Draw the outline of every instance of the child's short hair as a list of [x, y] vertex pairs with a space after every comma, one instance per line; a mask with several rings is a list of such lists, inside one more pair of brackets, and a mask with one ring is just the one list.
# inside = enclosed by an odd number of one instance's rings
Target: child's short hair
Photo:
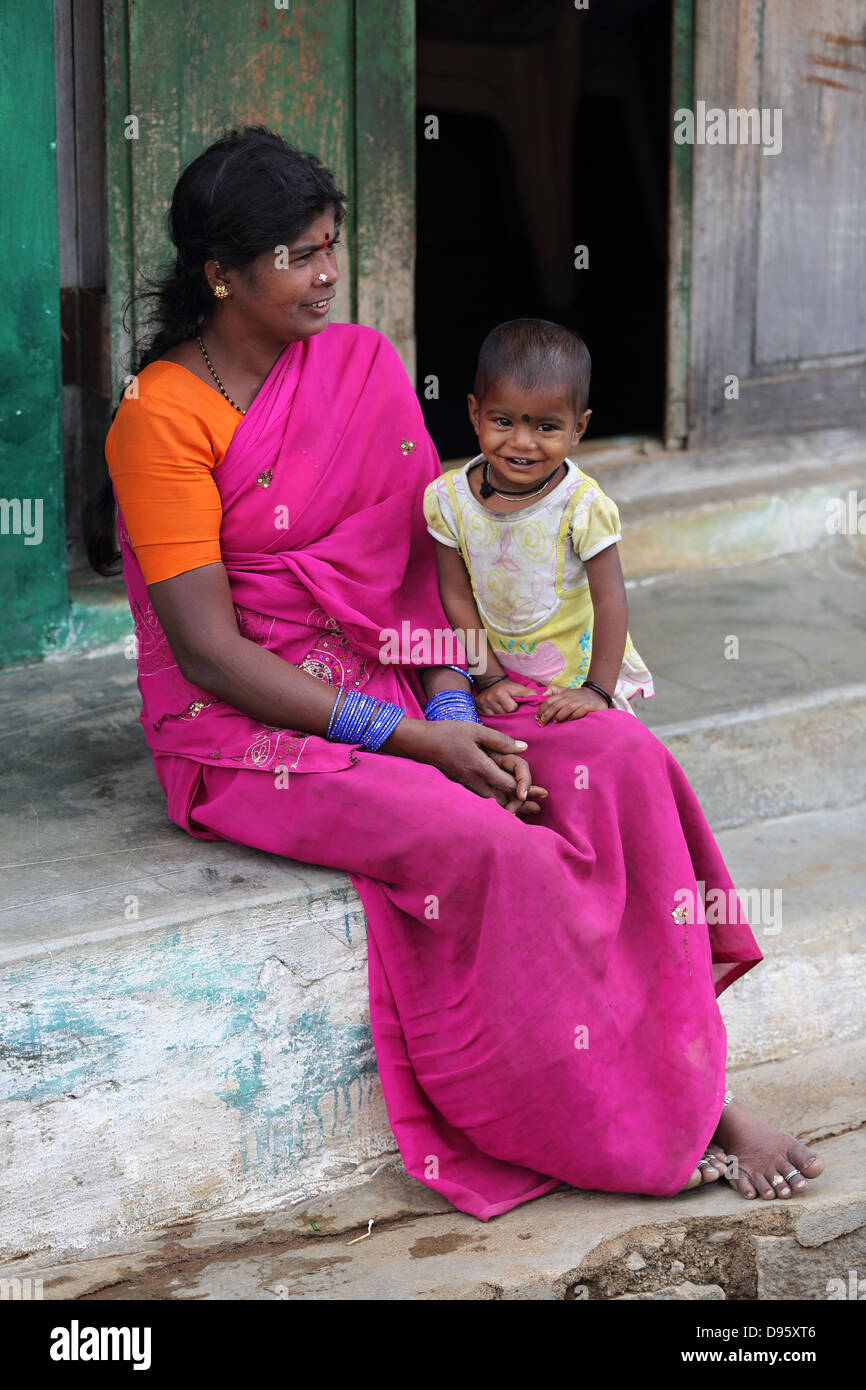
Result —
[[510, 380], [530, 391], [556, 382], [571, 386], [576, 413], [580, 415], [586, 409], [589, 393], [591, 358], [585, 343], [575, 332], [561, 325], [541, 319], [520, 318], [500, 324], [489, 333], [481, 345], [474, 383], [473, 393], [478, 401], [482, 400], [494, 383]]

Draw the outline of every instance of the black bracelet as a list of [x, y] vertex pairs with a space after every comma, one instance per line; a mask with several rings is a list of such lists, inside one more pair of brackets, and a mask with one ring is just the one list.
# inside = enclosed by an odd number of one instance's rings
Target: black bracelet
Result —
[[503, 674], [502, 676], [496, 677], [482, 686], [478, 686], [476, 682], [476, 689], [477, 693], [481, 693], [483, 691], [504, 680], [508, 679], [507, 675]]
[[592, 690], [603, 698], [604, 698], [609, 709], [613, 707], [613, 698], [607, 691], [597, 684], [586, 679], [581, 685]]

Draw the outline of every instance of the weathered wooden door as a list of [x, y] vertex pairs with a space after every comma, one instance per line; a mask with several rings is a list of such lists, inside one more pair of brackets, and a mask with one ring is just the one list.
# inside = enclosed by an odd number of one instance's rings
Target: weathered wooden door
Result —
[[[130, 340], [121, 323], [122, 304], [140, 271], [154, 271], [169, 255], [164, 216], [180, 169], [229, 126], [264, 123], [303, 149], [313, 150], [333, 171], [350, 201], [335, 318], [364, 321], [386, 333], [410, 366], [414, 363], [412, 304], [414, 170], [413, 155], [414, 4], [409, 0], [390, 0], [385, 26], [374, 6], [350, 0], [168, 0], [106, 0], [107, 138], [109, 201], [110, 291], [115, 382], [122, 382]], [[131, 330], [138, 339], [142, 325], [133, 320]]]
[[[866, 396], [866, 0], [695, 0], [694, 103], [706, 102], [704, 127], [697, 119], [696, 141], [709, 133], [710, 109], [726, 112], [726, 126], [713, 117], [714, 138], [727, 133], [728, 142], [693, 144], [688, 436], [691, 444], [716, 443], [774, 433], [865, 423]], [[765, 126], [769, 146], [782, 134], [778, 153], [764, 153], [762, 143], [731, 143], [732, 112], [751, 108], [770, 113]]]

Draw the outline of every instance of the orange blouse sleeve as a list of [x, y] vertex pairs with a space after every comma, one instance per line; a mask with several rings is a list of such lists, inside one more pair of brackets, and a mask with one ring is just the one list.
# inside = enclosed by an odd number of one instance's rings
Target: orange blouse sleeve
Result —
[[175, 363], [155, 362], [137, 375], [138, 397], [123, 398], [108, 435], [105, 448], [106, 461], [134, 553], [148, 585], [221, 560], [219, 539], [222, 514], [220, 494], [212, 472], [219, 464], [242, 417], [227, 401], [186, 369]]

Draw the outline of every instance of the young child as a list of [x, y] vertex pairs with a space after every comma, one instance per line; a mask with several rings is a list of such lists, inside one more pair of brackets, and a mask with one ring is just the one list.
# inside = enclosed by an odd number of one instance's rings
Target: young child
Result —
[[587, 407], [591, 363], [585, 343], [569, 329], [543, 320], [517, 319], [497, 326], [482, 343], [469, 411], [482, 452], [467, 465], [438, 477], [425, 491], [424, 510], [429, 532], [436, 538], [441, 599], [451, 626], [465, 634], [464, 645], [482, 655], [470, 667], [479, 713], [513, 712], [517, 699], [538, 693], [520, 682], [527, 678], [547, 691], [537, 717], [539, 724], [573, 719], [614, 706], [631, 712], [628, 700], [639, 690], [646, 699], [654, 694], [651, 675], [631, 642], [627, 629], [627, 604], [617, 548], [621, 536], [618, 509], [593, 479], [585, 475], [567, 455], [584, 434], [591, 412]]

